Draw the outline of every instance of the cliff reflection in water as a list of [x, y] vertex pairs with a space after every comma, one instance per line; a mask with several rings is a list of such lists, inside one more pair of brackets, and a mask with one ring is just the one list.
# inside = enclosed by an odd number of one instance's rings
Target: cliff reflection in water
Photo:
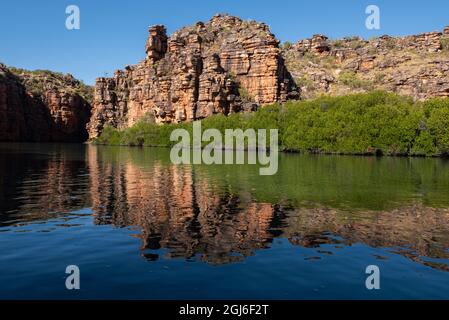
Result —
[[86, 161], [86, 148], [81, 145], [73, 145], [37, 144], [0, 144], [0, 226], [19, 224], [30, 221], [43, 220], [55, 218], [62, 214], [88, 207], [89, 193], [89, 172]]
[[387, 210], [356, 209], [352, 210], [333, 209], [321, 204], [298, 206], [296, 199], [280, 198], [275, 202], [257, 201], [249, 186], [239, 188], [239, 183], [248, 181], [236, 181], [225, 171], [215, 171], [206, 167], [175, 166], [163, 159], [133, 159], [132, 155], [124, 157], [118, 153], [106, 162], [99, 153], [101, 149], [91, 147], [89, 152], [92, 204], [95, 222], [99, 224], [113, 224], [117, 226], [137, 226], [140, 230], [139, 236], [142, 240], [142, 254], [149, 260], [160, 259], [158, 249], [166, 249], [168, 257], [184, 258], [189, 259], [195, 257], [209, 263], [218, 264], [239, 261], [252, 254], [258, 249], [269, 248], [274, 238], [281, 237], [287, 238], [291, 244], [309, 248], [316, 248], [318, 253], [324, 253], [320, 248], [327, 243], [337, 248], [362, 243], [374, 247], [382, 247], [434, 268], [449, 271], [447, 264], [426, 259], [449, 259], [449, 209], [428, 207], [418, 202]]
[[6, 227], [6, 232], [14, 232], [14, 226], [63, 220], [57, 227], [67, 227], [71, 215], [81, 209], [92, 208], [94, 224], [137, 228], [136, 236], [140, 238], [142, 256], [151, 261], [165, 257], [200, 260], [213, 264], [230, 263], [243, 260], [260, 249], [269, 249], [274, 239], [280, 237], [288, 239], [292, 245], [316, 249], [316, 258], [325, 259], [327, 254], [336, 254], [340, 248], [360, 243], [406, 256], [416, 262], [449, 272], [449, 185], [447, 162], [435, 159], [422, 160], [357, 158], [282, 156], [278, 175], [271, 177], [259, 177], [257, 168], [242, 166], [175, 166], [168, 161], [169, 150], [128, 148], [107, 148], [91, 146], [48, 146], [38, 145], [15, 148], [9, 145], [1, 148], [0, 167], [0, 227]]
[[195, 168], [188, 166], [178, 166], [163, 164], [159, 161], [154, 162], [152, 166], [143, 168], [128, 162], [119, 165], [108, 162], [98, 162], [96, 156], [90, 155], [92, 205], [96, 223], [101, 224], [111, 223], [118, 226], [139, 226], [141, 230], [139, 236], [142, 240], [142, 249], [146, 258], [150, 260], [158, 259], [158, 255], [150, 251], [162, 248], [169, 249], [169, 256], [188, 258], [199, 256], [202, 260], [212, 263], [222, 263], [233, 262], [251, 254], [255, 249], [266, 248], [276, 235], [276, 218], [279, 212], [275, 205], [252, 202], [249, 196], [245, 197], [224, 190], [218, 191], [206, 180], [197, 176]]

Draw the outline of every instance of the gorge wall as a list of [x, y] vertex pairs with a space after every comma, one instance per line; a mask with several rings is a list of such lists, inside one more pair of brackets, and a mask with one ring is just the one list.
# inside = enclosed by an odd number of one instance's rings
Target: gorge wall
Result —
[[285, 43], [281, 46], [266, 24], [225, 15], [216, 15], [209, 21], [180, 29], [169, 37], [164, 26], [158, 25], [151, 27], [145, 48], [146, 56], [143, 61], [115, 72], [112, 78], [98, 77], [94, 91], [69, 75], [46, 71], [29, 71], [6, 67], [0, 63], [0, 141], [63, 141], [78, 142], [98, 137], [106, 125], [123, 130], [144, 118], [160, 123], [175, 123], [200, 119], [216, 114], [228, 114], [253, 111], [263, 105], [295, 99], [310, 99], [322, 95], [342, 95], [381, 89], [412, 97], [415, 101], [437, 97], [449, 97], [449, 26], [444, 30], [403, 37], [383, 36], [367, 40], [355, 36], [333, 41], [323, 35], [316, 35], [293, 44]]
[[97, 137], [106, 125], [121, 129], [126, 128], [147, 116], [159, 123], [181, 122], [204, 118], [214, 114], [227, 114], [254, 110], [259, 106], [275, 102], [283, 102], [289, 99], [308, 99], [323, 95], [341, 95], [378, 90], [384, 90], [411, 97], [415, 100], [449, 96], [449, 26], [442, 32], [438, 31], [403, 37], [384, 36], [366, 40], [359, 37], [350, 37], [338, 40], [329, 40], [325, 35], [316, 35], [293, 44], [286, 43], [279, 47], [279, 43], [266, 25], [225, 15], [216, 15], [206, 24], [199, 22], [194, 26], [183, 28], [168, 38], [164, 26], [150, 27], [145, 60], [136, 65], [117, 71], [112, 78], [99, 78], [96, 83], [92, 117], [88, 128], [90, 138]]
[[106, 124], [119, 129], [129, 127], [145, 116], [150, 116], [158, 123], [166, 123], [190, 121], [207, 117], [214, 114], [230, 114], [235, 112], [252, 111], [258, 106], [300, 97], [296, 85], [285, 67], [279, 48], [279, 42], [265, 24], [249, 21], [226, 15], [216, 15], [206, 24], [200, 22], [193, 26], [184, 28], [167, 37], [165, 27], [159, 25], [149, 28], [149, 36], [146, 46], [146, 59], [139, 64], [117, 71], [113, 78], [99, 78], [96, 83], [92, 118], [89, 127], [90, 138], [97, 137]]
[[294, 77], [297, 84], [301, 89], [303, 99], [313, 98], [323, 94], [330, 95], [342, 95], [373, 90], [384, 90], [411, 97], [415, 100], [424, 100], [435, 97], [449, 97], [449, 26], [442, 31], [438, 31], [402, 37], [383, 36], [366, 40], [359, 37], [349, 37], [337, 40], [331, 40], [323, 35], [314, 35], [312, 38], [301, 40], [294, 44], [284, 44], [282, 51], [287, 67]]
[[86, 126], [89, 120], [91, 107], [88, 98], [90, 89], [69, 75], [64, 75], [46, 71], [27, 71], [19, 69], [8, 68], [0, 63], [0, 141], [52, 142], [82, 142], [87, 140]]

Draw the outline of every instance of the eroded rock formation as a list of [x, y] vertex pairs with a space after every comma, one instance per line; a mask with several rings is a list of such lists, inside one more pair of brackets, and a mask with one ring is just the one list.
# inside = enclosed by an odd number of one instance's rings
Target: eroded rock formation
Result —
[[[157, 25], [150, 28], [145, 48], [146, 58], [138, 64], [116, 71], [112, 78], [97, 78], [94, 96], [90, 100], [88, 89], [73, 77], [44, 71], [38, 72], [12, 71], [0, 65], [0, 141], [81, 141], [98, 136], [106, 125], [121, 129], [131, 126], [144, 117], [160, 123], [175, 123], [200, 119], [216, 114], [228, 114], [253, 111], [266, 104], [300, 98], [307, 99], [323, 95], [342, 95], [381, 89], [412, 97], [416, 100], [424, 100], [434, 97], [449, 97], [449, 26], [445, 30], [403, 37], [382, 36], [368, 41], [356, 36], [333, 41], [324, 35], [317, 35], [279, 48], [279, 42], [265, 24], [225, 15], [216, 15], [209, 22], [183, 28], [168, 37], [164, 26]], [[92, 117], [89, 110], [91, 100], [93, 105]]]
[[156, 122], [163, 123], [190, 121], [203, 118], [217, 113], [224, 114], [254, 110], [256, 105], [262, 105], [299, 97], [295, 83], [286, 69], [278, 47], [279, 43], [266, 24], [242, 20], [231, 16], [216, 15], [206, 24], [200, 22], [193, 26], [184, 28], [167, 37], [165, 27], [158, 25], [150, 28], [145, 60], [134, 66], [130, 66], [116, 72], [113, 78], [99, 78], [96, 83], [93, 114], [89, 127], [90, 138], [95, 138], [101, 132], [105, 125], [121, 128], [129, 127], [146, 115], [154, 117]]
[[79, 90], [86, 89], [81, 87], [79, 82], [69, 75], [62, 75], [45, 71], [30, 72], [18, 69], [10, 70], [5, 66], [0, 64], [0, 141], [56, 142], [81, 142], [87, 140], [87, 134], [86, 125], [90, 117], [90, 104]]
[[292, 45], [284, 46], [282, 53], [285, 59], [287, 67], [292, 74], [301, 90], [302, 98], [313, 98], [322, 94], [341, 95], [378, 89], [385, 90], [412, 97], [416, 100], [423, 100], [435, 97], [449, 97], [449, 26], [442, 32], [431, 32], [403, 37], [391, 37], [387, 35], [368, 40], [357, 37], [350, 37], [332, 41], [323, 35], [315, 35], [311, 38], [302, 40]]

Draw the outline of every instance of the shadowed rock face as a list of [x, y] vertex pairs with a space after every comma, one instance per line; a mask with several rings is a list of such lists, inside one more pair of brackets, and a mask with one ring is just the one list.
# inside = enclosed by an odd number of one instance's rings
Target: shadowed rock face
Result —
[[94, 108], [89, 128], [90, 139], [99, 135], [105, 125], [121, 128], [129, 127], [144, 116], [150, 114], [159, 123], [190, 121], [207, 117], [214, 114], [226, 114], [254, 110], [256, 105], [262, 105], [299, 97], [295, 83], [286, 69], [278, 47], [279, 42], [269, 30], [267, 25], [255, 22], [243, 21], [237, 17], [216, 15], [206, 24], [200, 22], [193, 26], [184, 28], [167, 37], [165, 27], [158, 25], [150, 28], [146, 49], [146, 59], [140, 63], [116, 72], [113, 78], [98, 78], [95, 89]]
[[15, 74], [3, 65], [0, 64], [0, 141], [55, 142], [82, 142], [87, 140], [87, 134], [86, 125], [90, 117], [90, 104], [79, 94], [75, 92], [78, 88], [80, 83], [69, 75], [61, 75], [49, 72], [30, 72], [23, 70]]
[[27, 93], [25, 88], [17, 77], [10, 72], [5, 66], [0, 65], [0, 141], [23, 141], [27, 140], [36, 141], [44, 141], [49, 139], [49, 113], [44, 106], [36, 101]]

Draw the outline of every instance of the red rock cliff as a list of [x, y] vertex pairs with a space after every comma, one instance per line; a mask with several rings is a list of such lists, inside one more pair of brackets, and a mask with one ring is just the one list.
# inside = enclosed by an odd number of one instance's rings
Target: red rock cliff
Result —
[[81, 142], [87, 140], [87, 134], [86, 125], [90, 117], [90, 105], [83, 96], [82, 91], [88, 94], [89, 89], [69, 75], [63, 75], [45, 71], [38, 71], [32, 72], [16, 69], [11, 70], [0, 64], [0, 141], [54, 142]]
[[90, 138], [95, 138], [100, 134], [105, 125], [121, 128], [129, 127], [146, 115], [151, 115], [159, 123], [190, 121], [219, 113], [224, 114], [254, 110], [257, 106], [299, 97], [296, 86], [286, 69], [278, 46], [279, 42], [269, 30], [267, 25], [230, 16], [216, 15], [206, 24], [199, 22], [195, 26], [183, 28], [167, 38], [165, 27], [158, 25], [150, 28], [146, 49], [146, 59], [139, 64], [117, 71], [113, 78], [98, 78], [95, 88], [93, 112], [89, 128]]

